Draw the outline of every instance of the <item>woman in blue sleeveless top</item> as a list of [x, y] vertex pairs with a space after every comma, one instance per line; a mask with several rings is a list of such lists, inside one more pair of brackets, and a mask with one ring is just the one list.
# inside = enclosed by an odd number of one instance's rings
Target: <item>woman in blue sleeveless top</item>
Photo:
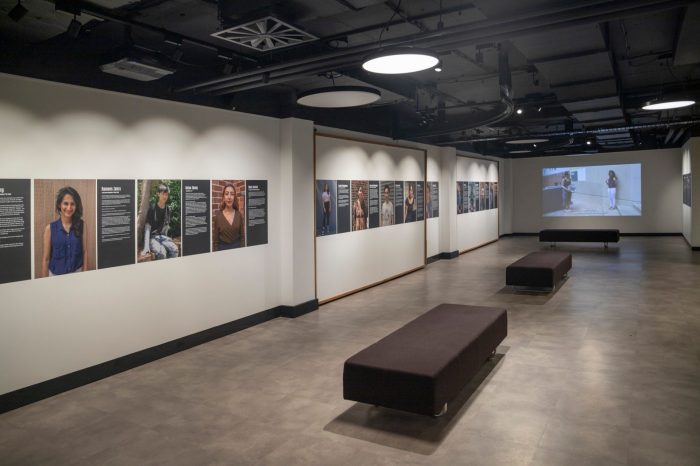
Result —
[[44, 277], [64, 274], [87, 270], [88, 263], [87, 250], [87, 228], [82, 217], [83, 211], [82, 202], [79, 194], [73, 187], [65, 187], [60, 189], [56, 198], [55, 209], [60, 217], [46, 226], [43, 238], [42, 276]]

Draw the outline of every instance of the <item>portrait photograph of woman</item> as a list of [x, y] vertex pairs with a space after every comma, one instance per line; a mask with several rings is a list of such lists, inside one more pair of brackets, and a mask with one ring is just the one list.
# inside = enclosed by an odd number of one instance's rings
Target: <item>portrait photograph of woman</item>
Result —
[[368, 196], [369, 182], [367, 181], [353, 180], [351, 184], [352, 198], [352, 206], [351, 210], [352, 214], [352, 230], [355, 231], [367, 229], [368, 211]]
[[34, 199], [35, 277], [40, 278], [71, 274], [96, 269], [96, 184], [95, 180], [34, 180]]
[[245, 180], [212, 180], [212, 251], [220, 251], [245, 247]]
[[404, 194], [405, 198], [404, 203], [404, 223], [415, 222], [416, 220], [416, 211], [417, 205], [416, 194], [416, 182], [405, 182], [404, 187]]

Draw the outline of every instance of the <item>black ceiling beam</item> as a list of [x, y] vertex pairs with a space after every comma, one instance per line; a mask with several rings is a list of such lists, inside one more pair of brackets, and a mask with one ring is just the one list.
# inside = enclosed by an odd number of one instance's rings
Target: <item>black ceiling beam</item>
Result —
[[606, 77], [602, 77], [576, 81], [572, 81], [555, 84], [550, 84], [550, 89], [558, 89], [566, 87], [570, 87], [574, 86], [583, 85], [593, 84], [606, 81], [615, 80], [615, 76], [610, 76]]
[[[201, 47], [216, 51], [223, 49], [208, 42], [173, 32], [164, 28], [154, 26], [135, 20], [128, 16], [123, 16], [115, 13], [115, 11], [87, 1], [76, 0], [75, 3], [80, 9], [83, 12], [101, 19], [131, 27], [136, 27], [153, 33], [162, 35], [165, 37], [172, 37], [183, 40]], [[227, 53], [231, 53], [236, 58], [257, 64], [258, 60], [254, 57], [227, 49]]]
[[352, 11], [360, 11], [363, 9], [357, 7], [349, 1], [347, 0], [335, 0], [336, 2]]
[[577, 58], [582, 58], [602, 53], [606, 53], [609, 51], [606, 49], [591, 49], [593, 50], [588, 50], [565, 54], [553, 56], [544, 57], [539, 59], [529, 60], [528, 63], [535, 64], [541, 64], [548, 63], [565, 60]]
[[475, 138], [451, 141], [449, 143], [467, 143], [497, 141], [506, 141], [512, 139], [522, 138], [526, 136], [530, 138], [586, 135], [611, 134], [632, 131], [640, 131], [656, 129], [667, 129], [673, 127], [688, 127], [700, 125], [700, 119], [693, 119], [685, 121], [646, 124], [628, 125], [620, 127], [608, 127], [579, 130], [564, 131], [537, 133], [530, 133], [526, 135], [497, 137]]
[[596, 107], [588, 109], [583, 109], [572, 111], [569, 113], [576, 114], [586, 113], [593, 112], [597, 112], [613, 110], [620, 109], [620, 106], [615, 105], [617, 106]]
[[[495, 42], [521, 35], [536, 33], [583, 24], [603, 22], [607, 20], [631, 15], [644, 14], [684, 6], [694, 0], [628, 0], [602, 3], [589, 1], [576, 3], [576, 5], [547, 11], [539, 16], [528, 15], [523, 17], [488, 20], [460, 25], [428, 33], [422, 33], [384, 41], [382, 46], [417, 45], [433, 48], [437, 52], [449, 50], [484, 41]], [[280, 72], [287, 74], [295, 72], [302, 76], [308, 73], [297, 69], [313, 63], [326, 67], [326, 71], [330, 71], [339, 66], [337, 62], [344, 58], [349, 62], [361, 60], [368, 53], [378, 48], [378, 44], [368, 44], [324, 54], [264, 67], [179, 88], [178, 92], [192, 91], [209, 92], [225, 89], [236, 92], [237, 81], [254, 76], [262, 76], [266, 74], [271, 77]]]
[[[390, 23], [385, 22], [378, 23], [346, 31], [323, 37], [322, 40], [326, 42], [334, 40], [343, 39], [349, 36], [355, 35], [371, 31], [382, 29], [386, 27], [391, 27], [403, 24], [407, 21], [403, 19], [391, 21]], [[453, 7], [442, 9], [442, 15], [468, 10], [475, 8], [472, 3], [465, 3]], [[432, 18], [440, 16], [441, 12], [437, 10], [407, 17], [409, 22]]]

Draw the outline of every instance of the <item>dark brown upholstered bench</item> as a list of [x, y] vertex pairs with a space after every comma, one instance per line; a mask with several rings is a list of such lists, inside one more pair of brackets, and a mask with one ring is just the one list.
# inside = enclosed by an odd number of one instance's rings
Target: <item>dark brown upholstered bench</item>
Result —
[[546, 229], [539, 232], [539, 242], [551, 242], [553, 247], [556, 242], [602, 242], [606, 248], [610, 242], [619, 242], [620, 235], [618, 229]]
[[343, 395], [345, 399], [426, 415], [439, 415], [446, 410], [447, 403], [455, 397], [495, 351], [497, 347], [507, 334], [507, 315], [505, 309], [449, 304], [441, 304], [351, 357], [345, 362], [343, 377]]
[[540, 251], [531, 253], [513, 263], [506, 268], [506, 285], [511, 286], [517, 286], [537, 288], [547, 288], [554, 289], [572, 267], [572, 258], [570, 253], [558, 251]]

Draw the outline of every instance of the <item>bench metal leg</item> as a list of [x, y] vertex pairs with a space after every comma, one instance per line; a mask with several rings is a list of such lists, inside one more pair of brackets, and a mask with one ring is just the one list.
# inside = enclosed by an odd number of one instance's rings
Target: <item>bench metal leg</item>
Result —
[[440, 417], [447, 413], [447, 403], [445, 403], [443, 407], [439, 413], [435, 414], [434, 413], [434, 417]]

